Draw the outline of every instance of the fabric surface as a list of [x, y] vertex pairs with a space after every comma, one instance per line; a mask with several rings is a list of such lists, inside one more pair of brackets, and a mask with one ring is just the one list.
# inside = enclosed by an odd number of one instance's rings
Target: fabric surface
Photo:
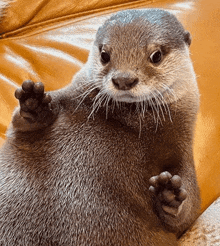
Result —
[[114, 8], [127, 7], [129, 6], [145, 4], [149, 2], [154, 2], [154, 0], [148, 0], [142, 1], [132, 0], [92, 0], [88, 1], [84, 0], [81, 1], [71, 0], [60, 1], [56, 0], [37, 0], [33, 1], [25, 0], [7, 0], [11, 2], [10, 7], [7, 11], [7, 14], [4, 19], [0, 28], [0, 33], [5, 33], [11, 31], [15, 31], [22, 27], [41, 23], [46, 21], [53, 22], [57, 22], [57, 18], [66, 19], [70, 19], [81, 16], [88, 16], [86, 15], [96, 14], [105, 10], [113, 10]]
[[180, 243], [181, 246], [219, 246], [220, 244], [220, 198], [218, 198], [214, 203], [210, 205], [208, 209], [200, 216], [190, 230], [188, 230], [186, 234], [181, 238]]
[[172, 11], [192, 34], [193, 40], [191, 47], [192, 58], [198, 79], [201, 96], [201, 107], [198, 118], [195, 137], [194, 152], [197, 173], [202, 199], [202, 210], [206, 209], [220, 194], [220, 153], [219, 149], [220, 137], [220, 115], [219, 111], [220, 99], [220, 85], [219, 81], [220, 75], [220, 51], [219, 47], [220, 33], [220, 1], [214, 0], [189, 0], [133, 1], [112, 0], [98, 1], [81, 1], [67, 0], [63, 1], [55, 0], [38, 0], [34, 1], [24, 0], [13, 1], [0, 27], [1, 38], [0, 43], [0, 145], [4, 143], [6, 129], [10, 122], [13, 109], [17, 105], [17, 101], [14, 97], [14, 91], [24, 80], [31, 79], [35, 81], [42, 81], [46, 86], [46, 90], [53, 90], [63, 87], [71, 81], [72, 77], [85, 63], [96, 31], [99, 26], [111, 13], [121, 9], [132, 8], [155, 7], [165, 8]]

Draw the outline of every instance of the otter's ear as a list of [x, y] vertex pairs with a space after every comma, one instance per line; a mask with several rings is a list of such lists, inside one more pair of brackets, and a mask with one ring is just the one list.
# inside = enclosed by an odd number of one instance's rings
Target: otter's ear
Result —
[[187, 31], [185, 31], [184, 36], [184, 40], [188, 46], [190, 46], [192, 39], [191, 38], [191, 34]]

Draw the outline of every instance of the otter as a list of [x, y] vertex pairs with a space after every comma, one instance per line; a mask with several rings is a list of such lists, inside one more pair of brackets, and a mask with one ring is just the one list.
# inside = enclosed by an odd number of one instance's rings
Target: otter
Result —
[[7, 134], [7, 139], [0, 151], [0, 245], [19, 245], [118, 246], [130, 246], [177, 245], [179, 236], [190, 226], [199, 214], [200, 200], [193, 159], [193, 136], [199, 103], [199, 93], [195, 75], [189, 53], [191, 37], [174, 15], [163, 9], [123, 10], [113, 15], [99, 28], [86, 64], [76, 75], [70, 85], [57, 91], [45, 92], [43, 82], [23, 81], [22, 87], [16, 90], [15, 95], [21, 105], [15, 109]]

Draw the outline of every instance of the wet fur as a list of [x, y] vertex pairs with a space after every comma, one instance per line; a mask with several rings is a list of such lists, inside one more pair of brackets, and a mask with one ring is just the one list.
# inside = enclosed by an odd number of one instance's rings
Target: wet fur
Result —
[[[199, 105], [199, 97], [194, 75], [191, 64], [184, 76], [193, 78], [185, 84], [186, 89], [182, 90], [177, 86], [169, 90], [163, 99], [157, 95], [151, 97], [148, 103], [126, 103], [118, 102], [104, 93], [102, 81], [98, 77], [101, 71], [98, 59], [98, 44], [102, 41], [97, 38], [87, 64], [76, 76], [71, 85], [58, 91], [51, 92], [54, 119], [49, 119], [46, 127], [38, 123], [30, 124], [21, 117], [17, 108], [14, 113], [12, 122], [7, 134], [8, 137], [0, 152], [0, 245], [61, 245], [98, 246], [177, 245], [176, 237], [182, 234], [195, 219], [198, 215], [200, 201], [193, 160], [193, 135], [196, 117]], [[172, 175], [177, 174], [181, 177], [185, 188], [189, 194], [178, 217], [173, 217], [163, 212], [159, 204], [149, 193], [149, 178], [163, 171], [169, 171]], [[187, 49], [182, 42], [175, 52]], [[184, 71], [178, 68], [179, 73]], [[184, 56], [187, 62], [191, 62]]]

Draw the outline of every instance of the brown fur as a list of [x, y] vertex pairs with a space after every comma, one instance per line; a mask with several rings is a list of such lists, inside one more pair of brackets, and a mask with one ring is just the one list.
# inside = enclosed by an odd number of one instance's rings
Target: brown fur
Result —
[[[96, 76], [105, 70], [105, 76], [111, 74], [112, 68], [117, 74], [118, 65], [123, 63], [125, 68], [132, 64], [129, 68], [134, 73], [133, 67], [138, 66], [138, 76], [143, 77], [139, 84], [146, 82], [143, 75], [151, 70], [149, 77], [149, 81], [155, 84], [162, 79], [163, 69], [154, 67], [146, 62], [144, 69], [138, 62], [144, 63], [145, 53], [139, 56], [143, 60], [138, 60], [136, 55], [141, 49], [134, 50], [134, 58], [126, 62], [126, 51], [130, 50], [129, 43], [125, 43], [127, 49], [123, 50], [115, 46], [111, 47], [116, 50], [114, 61], [116, 65], [102, 68], [99, 58], [98, 45], [104, 40], [98, 40], [112, 31], [107, 21], [109, 29], [104, 31], [100, 29], [88, 62], [82, 70], [78, 73], [70, 86], [55, 92], [50, 92], [54, 118], [46, 119], [44, 123], [30, 123], [19, 115], [19, 108], [15, 111], [6, 142], [0, 151], [0, 245], [29, 245], [126, 246], [177, 245], [176, 237], [186, 230], [198, 215], [200, 201], [193, 160], [193, 135], [199, 103], [198, 89], [195, 83], [193, 70], [187, 64], [185, 71], [178, 67], [178, 59], [172, 67], [173, 54], [180, 54], [177, 58], [191, 64], [187, 54], [186, 42], [180, 34], [169, 42], [167, 64], [162, 65], [166, 70], [165, 81], [174, 68], [174, 74], [181, 73], [180, 80], [173, 87], [176, 92], [176, 100], [170, 98], [164, 94], [169, 110], [163, 110], [164, 119], [157, 123], [153, 103], [144, 114], [142, 119], [134, 103], [122, 103], [120, 108], [109, 100], [108, 109], [102, 104], [94, 114], [90, 117], [94, 99], [98, 94], [103, 85], [101, 80]], [[175, 217], [165, 213], [161, 208], [159, 203], [149, 193], [149, 178], [164, 171], [169, 171], [172, 175], [177, 174], [182, 178], [183, 187], [188, 191], [188, 198], [184, 201], [181, 212]], [[83, 101], [81, 96], [91, 82], [99, 84], [98, 90], [91, 91]], [[139, 24], [136, 11], [124, 11], [129, 14], [137, 21], [136, 28]], [[146, 28], [146, 33], [154, 32], [150, 25], [145, 22], [141, 22]], [[145, 13], [148, 19], [151, 14], [149, 10]], [[194, 78], [189, 81], [184, 79], [183, 74], [188, 78]], [[170, 42], [176, 44], [173, 51]], [[167, 18], [167, 12], [163, 13], [165, 17], [161, 19]], [[184, 33], [180, 27], [175, 27]], [[162, 40], [169, 40], [167, 36]], [[114, 57], [114, 49], [111, 56]], [[131, 24], [127, 23], [126, 28]]]

